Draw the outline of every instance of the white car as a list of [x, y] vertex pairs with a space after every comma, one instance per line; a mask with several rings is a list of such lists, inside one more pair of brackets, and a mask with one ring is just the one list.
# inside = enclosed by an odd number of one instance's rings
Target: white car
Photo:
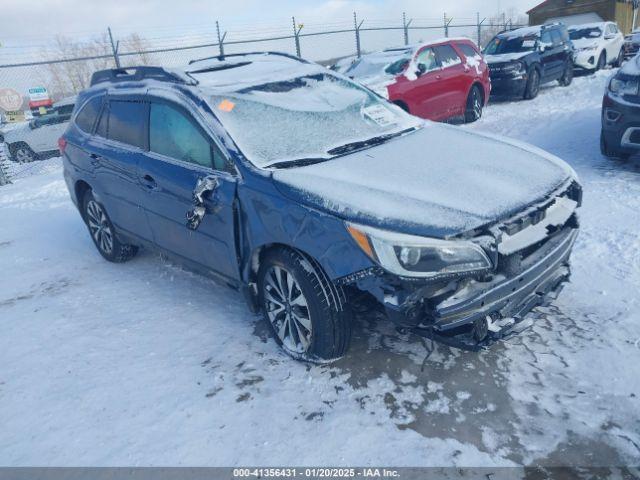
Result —
[[54, 104], [51, 112], [18, 126], [4, 133], [4, 139], [10, 160], [19, 163], [26, 163], [58, 155], [58, 140], [66, 129], [75, 104], [75, 97], [69, 97]]
[[578, 25], [573, 25], [568, 27], [570, 37], [576, 50], [574, 60], [574, 67], [589, 71], [596, 71], [601, 69], [608, 65], [618, 66], [622, 61], [624, 53], [623, 49], [624, 37], [615, 22], [600, 22]]

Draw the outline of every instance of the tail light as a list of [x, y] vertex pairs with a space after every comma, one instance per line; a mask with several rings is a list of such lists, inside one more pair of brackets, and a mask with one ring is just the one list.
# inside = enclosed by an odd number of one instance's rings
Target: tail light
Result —
[[60, 137], [58, 140], [58, 146], [60, 153], [61, 157], [63, 155], [66, 147], [67, 146], [67, 142], [65, 138], [64, 137]]

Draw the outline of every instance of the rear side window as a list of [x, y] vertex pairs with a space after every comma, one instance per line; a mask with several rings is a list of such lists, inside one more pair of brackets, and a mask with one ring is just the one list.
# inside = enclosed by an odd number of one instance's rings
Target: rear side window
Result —
[[461, 59], [455, 51], [450, 45], [442, 45], [438, 46], [435, 46], [434, 49], [442, 67], [445, 68], [453, 66], [461, 63]]
[[128, 101], [110, 100], [109, 105], [107, 132], [107, 139], [114, 140], [141, 148], [145, 148], [144, 130], [145, 120], [145, 104], [140, 102]]
[[465, 57], [470, 58], [480, 57], [480, 54], [471, 46], [467, 44], [457, 44], [457, 46], [460, 50], [465, 56]]
[[87, 133], [91, 133], [97, 117], [99, 115], [102, 104], [102, 97], [94, 97], [85, 104], [77, 115], [75, 122], [78, 127], [83, 131]]
[[[177, 109], [169, 105], [161, 103], [152, 103], [150, 107], [149, 140], [149, 147], [150, 151], [164, 155], [168, 157], [206, 167], [212, 167], [219, 162], [214, 162], [214, 150], [210, 141], [196, 124]], [[217, 159], [221, 160], [220, 153]]]

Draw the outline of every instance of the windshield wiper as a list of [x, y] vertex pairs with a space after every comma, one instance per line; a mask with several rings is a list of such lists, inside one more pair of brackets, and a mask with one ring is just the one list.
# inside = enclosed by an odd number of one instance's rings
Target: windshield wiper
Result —
[[341, 155], [372, 146], [381, 144], [392, 138], [405, 134], [416, 129], [418, 127], [413, 127], [398, 132], [382, 135], [365, 140], [352, 142], [331, 149], [326, 152], [330, 155]]
[[315, 157], [311, 158], [303, 158], [290, 160], [280, 161], [269, 164], [263, 168], [288, 168], [304, 166], [311, 165], [325, 161], [330, 159], [328, 158]]

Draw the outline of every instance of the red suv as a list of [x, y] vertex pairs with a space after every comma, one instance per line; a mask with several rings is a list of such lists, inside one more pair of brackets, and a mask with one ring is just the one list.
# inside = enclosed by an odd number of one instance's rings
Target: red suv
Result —
[[488, 101], [490, 92], [490, 81], [488, 68], [481, 53], [471, 40], [465, 38], [440, 40], [413, 46], [394, 48], [365, 55], [345, 68], [344, 61], [336, 68], [346, 75], [364, 84], [379, 94], [387, 98], [412, 114], [420, 117], [438, 121], [463, 116], [466, 122], [472, 122], [480, 118], [484, 107]]

